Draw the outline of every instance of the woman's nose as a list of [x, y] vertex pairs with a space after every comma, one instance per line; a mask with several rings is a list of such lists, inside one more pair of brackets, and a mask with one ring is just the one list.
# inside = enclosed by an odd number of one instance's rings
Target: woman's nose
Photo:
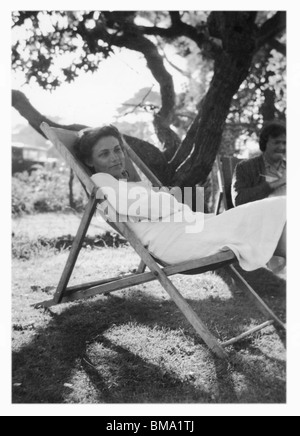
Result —
[[111, 162], [114, 163], [119, 163], [120, 161], [119, 157], [117, 153], [112, 153], [111, 158]]

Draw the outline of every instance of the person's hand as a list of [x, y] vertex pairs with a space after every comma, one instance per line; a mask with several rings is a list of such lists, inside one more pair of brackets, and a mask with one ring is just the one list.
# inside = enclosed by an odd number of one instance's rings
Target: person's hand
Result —
[[161, 187], [159, 191], [159, 192], [164, 193], [170, 193], [170, 189], [167, 187]]
[[97, 191], [96, 196], [97, 200], [101, 201], [99, 202], [106, 200], [107, 198], [101, 189], [100, 187]]
[[281, 178], [273, 182], [269, 182], [269, 186], [270, 186], [272, 190], [275, 190], [280, 187], [286, 185], [286, 172]]

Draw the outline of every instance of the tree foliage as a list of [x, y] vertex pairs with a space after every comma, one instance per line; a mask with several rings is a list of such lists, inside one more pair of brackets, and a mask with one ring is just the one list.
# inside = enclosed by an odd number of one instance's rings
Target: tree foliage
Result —
[[[156, 152], [150, 144], [135, 138], [128, 139], [142, 157], [148, 153], [149, 165], [155, 173], [163, 178], [166, 183], [182, 186], [204, 184], [209, 174], [224, 137], [230, 132], [231, 140], [246, 132], [254, 133], [263, 121], [271, 117], [284, 117], [285, 113], [285, 38], [286, 17], [284, 12], [222, 11], [203, 12], [198, 11], [30, 11], [17, 11], [12, 14], [14, 39], [12, 51], [12, 69], [24, 71], [26, 82], [35, 81], [45, 89], [56, 89], [61, 83], [74, 81], [81, 71], [95, 71], [117, 48], [133, 50], [143, 54], [149, 69], [160, 87], [160, 103], [152, 107], [155, 132], [162, 146], [162, 152], [151, 159], [152, 154]], [[177, 54], [186, 60], [187, 68], [180, 72], [188, 78], [189, 84], [186, 90], [176, 96], [172, 77], [165, 65], [171, 62], [164, 48], [171, 44]], [[40, 122], [46, 117], [38, 113], [17, 90], [13, 95], [13, 104], [38, 131]], [[26, 38], [20, 36], [22, 31], [26, 30]], [[81, 126], [68, 126], [76, 130]]]

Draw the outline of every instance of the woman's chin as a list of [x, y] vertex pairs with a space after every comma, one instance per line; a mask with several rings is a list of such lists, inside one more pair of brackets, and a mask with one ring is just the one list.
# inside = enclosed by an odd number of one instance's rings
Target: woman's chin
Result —
[[117, 179], [122, 179], [127, 178], [124, 175], [124, 169], [119, 169], [115, 171], [110, 172], [112, 173], [110, 174]]

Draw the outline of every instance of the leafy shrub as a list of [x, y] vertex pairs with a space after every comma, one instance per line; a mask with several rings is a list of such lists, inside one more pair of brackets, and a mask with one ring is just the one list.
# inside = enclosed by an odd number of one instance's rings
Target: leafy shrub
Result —
[[[70, 208], [69, 189], [69, 182], [70, 172], [66, 167], [62, 166], [58, 168], [49, 169], [41, 167], [29, 174], [28, 172], [18, 173], [12, 177], [12, 213], [15, 217], [23, 213], [46, 212], [61, 211]], [[74, 177], [73, 186], [73, 190], [74, 210], [81, 211], [86, 202], [86, 196], [78, 180]]]
[[[21, 234], [12, 234], [12, 257], [19, 259], [28, 260], [36, 256], [39, 256], [43, 253], [57, 253], [63, 250], [69, 250], [74, 241], [74, 236], [70, 235], [70, 234], [52, 238], [38, 236], [36, 239], [30, 239], [27, 235]], [[118, 248], [124, 245], [128, 245], [128, 242], [118, 234], [114, 232], [108, 232], [108, 231], [101, 235], [91, 237], [86, 235], [83, 242], [82, 247], [92, 249], [96, 247], [109, 247]]]
[[35, 240], [31, 240], [31, 239], [24, 235], [16, 235], [18, 236], [13, 236], [12, 241], [12, 257], [17, 259], [28, 260], [38, 255], [39, 256], [43, 253], [50, 253], [50, 249], [53, 253], [55, 251], [51, 245], [39, 238]]
[[23, 213], [32, 213], [34, 210], [32, 189], [28, 183], [26, 183], [26, 178], [28, 178], [28, 173], [20, 173], [13, 177], [12, 178], [12, 214], [15, 216], [21, 215]]

